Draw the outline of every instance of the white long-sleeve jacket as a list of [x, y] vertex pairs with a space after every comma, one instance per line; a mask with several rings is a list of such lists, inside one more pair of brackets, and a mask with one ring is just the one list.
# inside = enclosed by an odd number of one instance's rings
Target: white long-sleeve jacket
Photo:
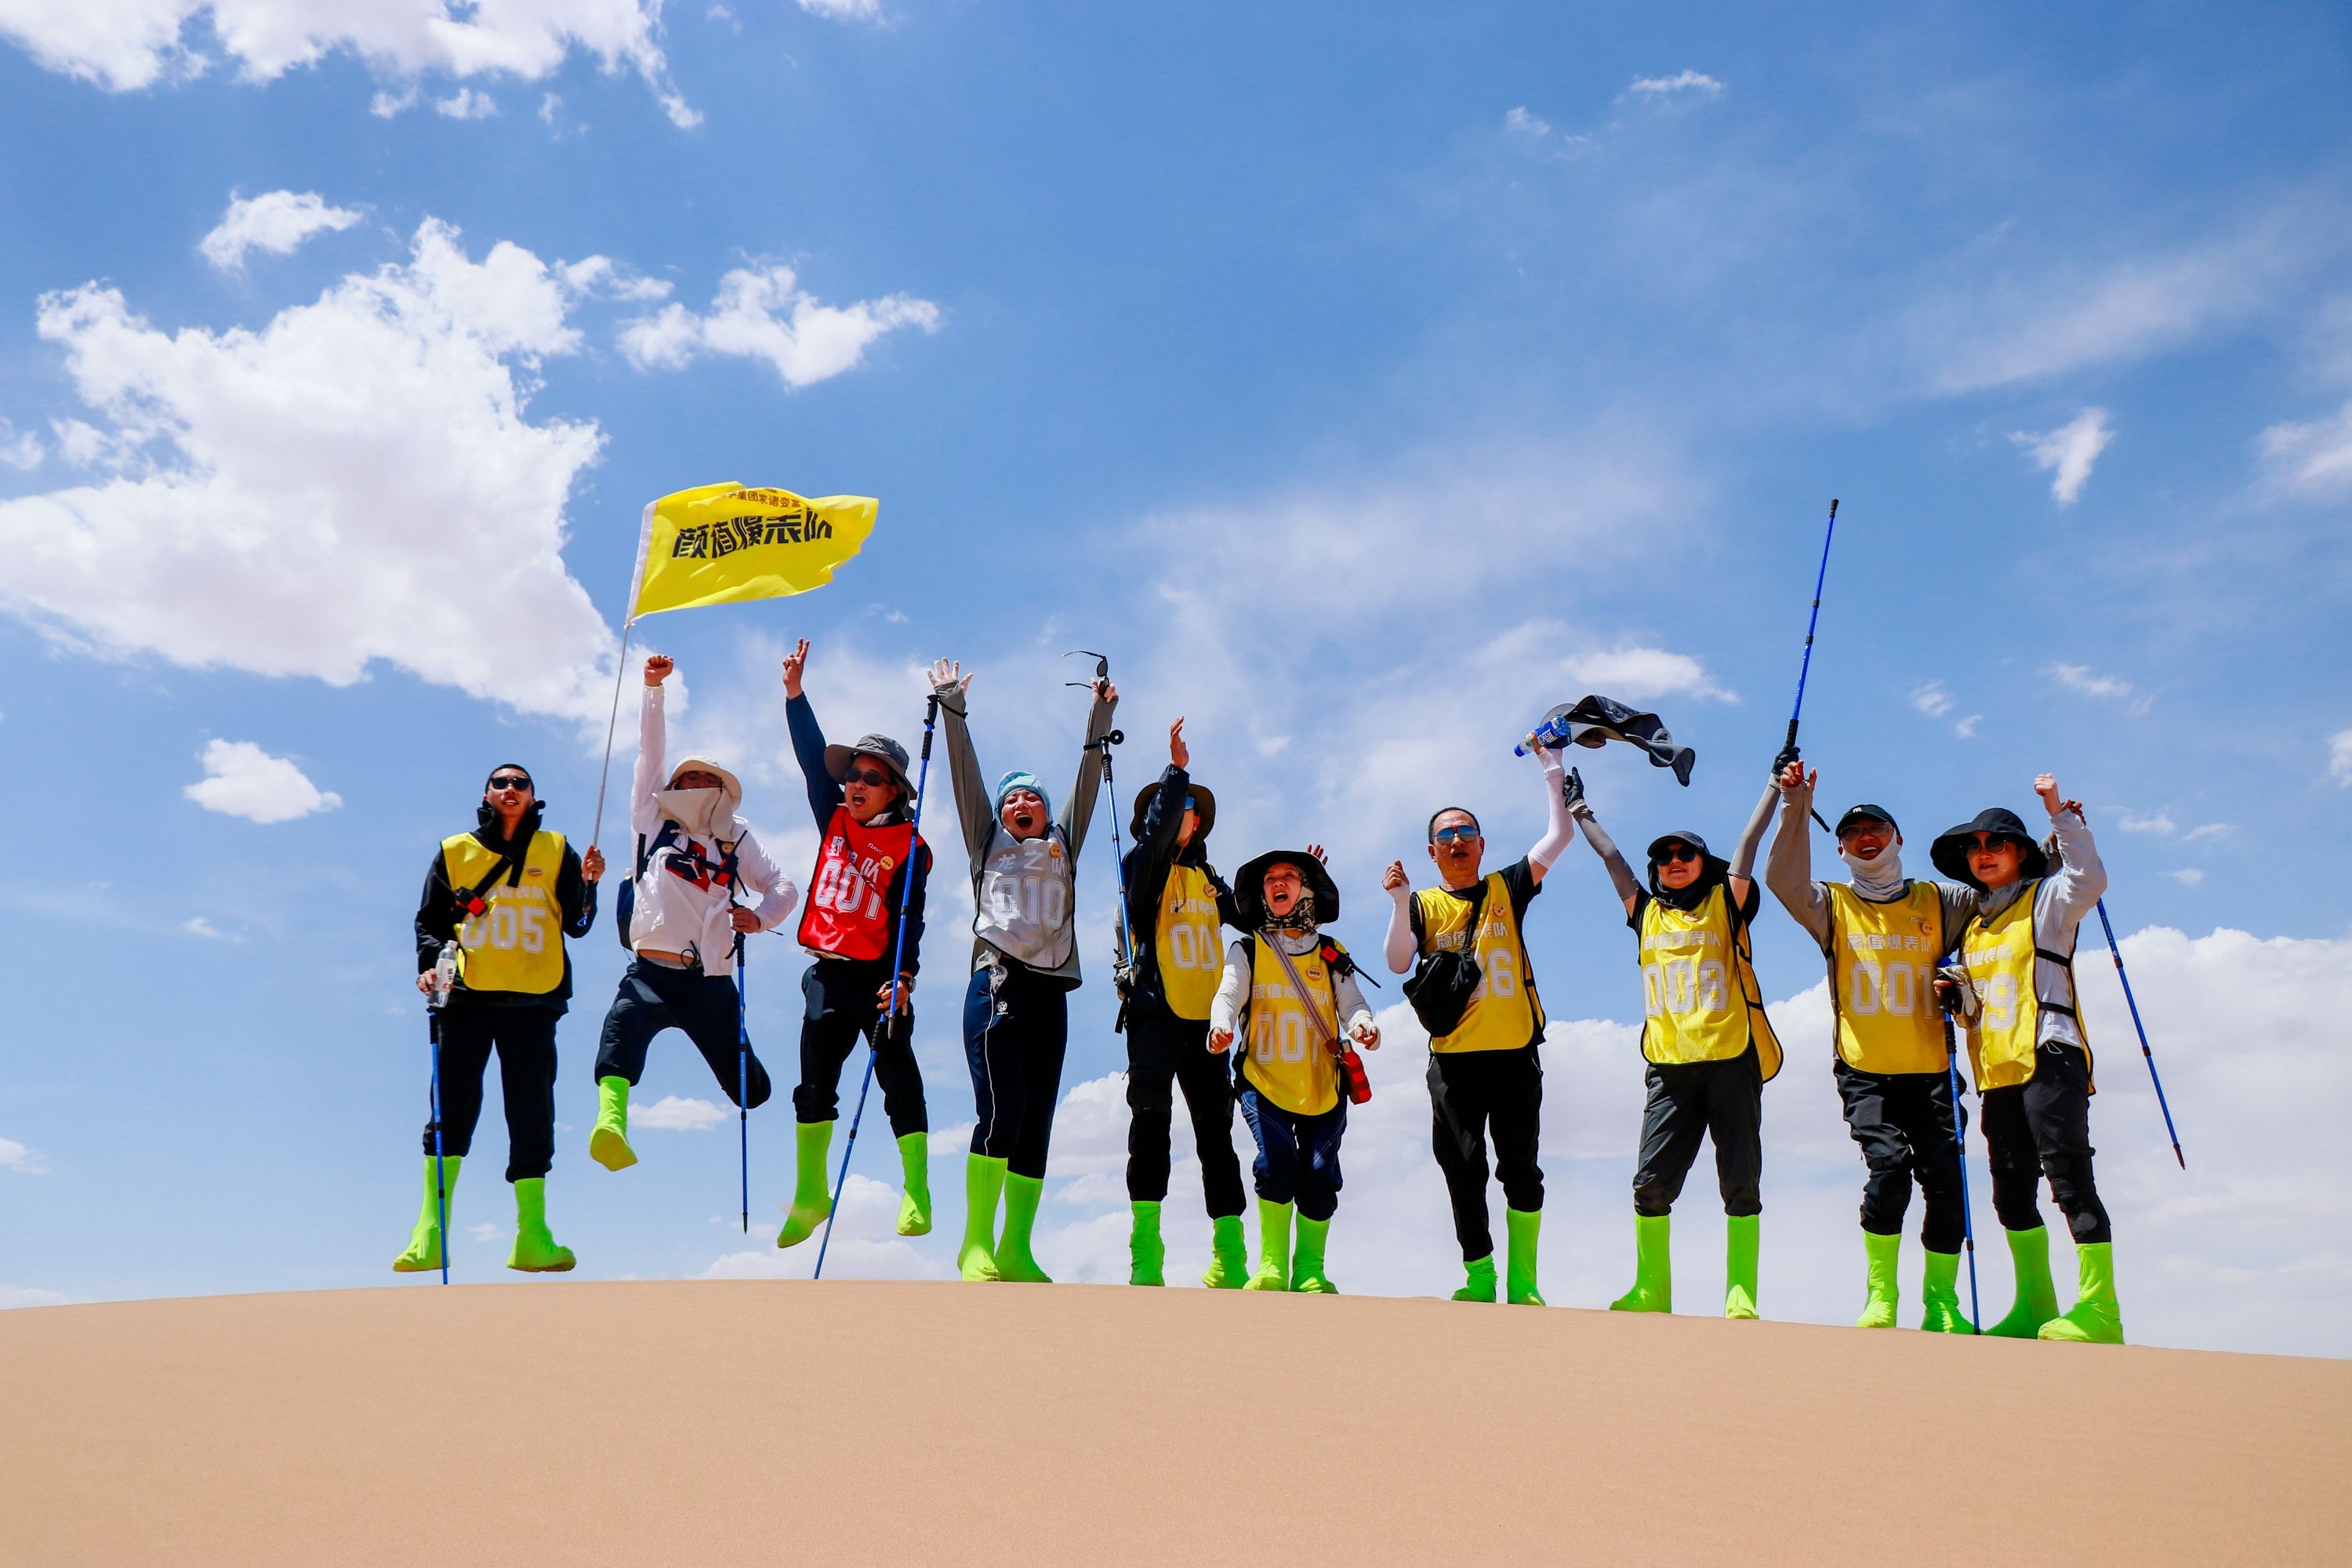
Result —
[[[629, 947], [698, 957], [706, 974], [733, 974], [735, 933], [729, 910], [742, 894], [757, 894], [756, 902], [741, 900], [757, 914], [761, 931], [781, 926], [798, 904], [798, 889], [766, 855], [748, 824], [732, 811], [739, 801], [731, 798], [724, 802], [734, 838], [725, 841], [677, 830], [659, 854], [651, 856], [635, 881]], [[650, 851], [666, 820], [656, 795], [669, 784], [662, 686], [644, 688], [639, 750], [633, 780], [631, 823], [638, 842]], [[732, 848], [740, 889], [718, 885], [706, 874]], [[697, 875], [681, 875], [671, 868], [672, 863]]]

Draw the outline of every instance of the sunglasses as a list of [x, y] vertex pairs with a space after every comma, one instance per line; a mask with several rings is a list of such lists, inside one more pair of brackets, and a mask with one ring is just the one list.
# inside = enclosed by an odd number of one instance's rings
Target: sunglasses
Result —
[[532, 782], [527, 775], [510, 774], [500, 774], [490, 778], [488, 782], [488, 787], [495, 791], [514, 790], [529, 792], [533, 788]]
[[1196, 800], [1189, 795], [1184, 798], [1184, 809], [1190, 811], [1197, 811]]
[[1437, 830], [1432, 836], [1433, 842], [1439, 844], [1475, 841], [1483, 837], [1480, 830], [1475, 825], [1459, 825]]
[[857, 782], [871, 786], [896, 784], [895, 777], [887, 772], [870, 768], [853, 767], [845, 771], [845, 782]]
[[1654, 864], [1664, 865], [1679, 863], [1685, 861], [1696, 861], [1702, 858], [1701, 852], [1688, 845], [1672, 845], [1664, 847], [1658, 852]]

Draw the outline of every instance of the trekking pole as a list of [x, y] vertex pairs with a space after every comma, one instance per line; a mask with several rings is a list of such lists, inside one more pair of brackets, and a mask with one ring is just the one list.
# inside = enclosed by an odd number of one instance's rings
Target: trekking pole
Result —
[[735, 968], [739, 1002], [739, 1134], [742, 1226], [743, 1234], [748, 1235], [748, 1069], [749, 1054], [746, 965], [744, 934], [739, 931], [735, 936]]
[[[1784, 760], [1792, 760], [1798, 755], [1798, 738], [1802, 701], [1809, 675], [1811, 655], [1813, 648], [1826, 572], [1833, 535], [1838, 500], [1833, 498], [1830, 504], [1828, 521], [1801, 657], [1800, 677], [1781, 755]], [[1813, 818], [1826, 831], [1830, 830], [1829, 825], [1814, 811]]]
[[[2097, 902], [2097, 911], [2121, 986], [2141, 1047], [2179, 1166], [2185, 1172], [2185, 1159], [2145, 1029], [2114, 931], [2102, 897]], [[2074, 814], [2087, 826], [2087, 820], [2078, 806]]]
[[1097, 743], [1101, 760], [1105, 792], [1111, 796], [1110, 825], [1114, 847], [1114, 862], [1118, 874], [1120, 944], [1115, 969], [1119, 979], [1117, 988], [1124, 998], [1127, 975], [1131, 973], [1133, 963], [1133, 937], [1129, 927], [1123, 850], [1117, 824], [1118, 806], [1114, 779], [1111, 747], [1123, 742], [1123, 732], [1116, 728], [1103, 735]]
[[449, 1284], [446, 1187], [439, 1084], [443, 1010], [456, 978], [457, 952], [453, 943], [445, 943], [434, 972], [434, 987], [428, 994], [428, 1030], [431, 1047], [429, 1105], [434, 1143], [436, 1224], [438, 1228], [441, 1283]]
[[813, 1279], [821, 1279], [833, 1228], [875, 1072], [875, 1058], [883, 1039], [894, 1026], [900, 1008], [905, 939], [915, 872], [921, 847], [919, 826], [940, 701], [936, 692], [928, 698], [905, 876], [893, 952], [891, 989], [887, 1007], [877, 1022], [856, 1104], [836, 1179]]
[[1966, 1146], [1966, 1112], [1962, 1102], [1963, 1086], [1958, 1070], [1955, 1032], [1951, 1015], [1948, 1011], [1943, 1014], [1943, 1026], [1948, 1053], [1948, 1069], [1953, 1095], [1956, 1132], [1960, 1166], [1965, 1248], [1967, 1253], [1971, 1300], [1970, 1321], [1978, 1332], [1982, 1332], [1980, 1300], [1979, 1293]]

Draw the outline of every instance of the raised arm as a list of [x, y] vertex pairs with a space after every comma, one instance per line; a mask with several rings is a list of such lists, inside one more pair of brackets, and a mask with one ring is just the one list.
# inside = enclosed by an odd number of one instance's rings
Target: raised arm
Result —
[[1383, 875], [1382, 885], [1392, 900], [1391, 918], [1384, 939], [1383, 958], [1392, 973], [1402, 974], [1412, 968], [1420, 945], [1412, 927], [1412, 891], [1401, 859], [1391, 863]]
[[1097, 744], [1111, 730], [1111, 720], [1118, 698], [1116, 687], [1104, 679], [1093, 682], [1093, 700], [1076, 777], [1065, 805], [1060, 825], [1074, 861], [1082, 849], [1100, 785], [1102, 770]]
[[1810, 859], [1811, 807], [1819, 771], [1808, 772], [1800, 762], [1790, 762], [1775, 784], [1781, 796], [1780, 815], [1767, 866], [1766, 884], [1801, 926], [1826, 947], [1830, 933], [1826, 893], [1811, 877]]
[[1575, 826], [1567, 804], [1566, 772], [1559, 750], [1538, 747], [1537, 753], [1540, 761], [1547, 802], [1548, 822], [1545, 835], [1529, 849], [1528, 857], [1531, 879], [1539, 884], [1575, 834]]
[[832, 778], [824, 762], [825, 738], [811, 704], [803, 693], [803, 678], [810, 645], [804, 637], [782, 662], [782, 682], [786, 692], [788, 732], [798, 765], [803, 773], [807, 797], [819, 831], [823, 831], [844, 799], [844, 787]]
[[1598, 822], [1587, 799], [1580, 790], [1576, 792], [1573, 811], [1581, 826], [1586, 842], [1601, 858], [1625, 910], [1630, 916], [1635, 908], [1642, 888], [1612, 838]]
[[2107, 884], [2107, 878], [2079, 803], [2062, 799], [2053, 774], [2040, 775], [2035, 787], [2050, 815], [2062, 864], [2050, 874], [2042, 892], [2049, 920], [2060, 927], [2050, 935], [2063, 938], [2096, 904]]
[[961, 666], [942, 658], [931, 666], [930, 679], [943, 721], [952, 787], [968, 856], [977, 858], [988, 841], [996, 812], [969, 734], [966, 718], [971, 676], [961, 671]]
[[645, 689], [641, 707], [639, 748], [634, 770], [631, 814], [633, 830], [641, 835], [652, 835], [660, 826], [660, 813], [654, 796], [667, 784], [663, 683], [675, 668], [674, 661], [666, 656], [653, 655], [646, 660], [643, 678]]
[[1764, 791], [1734, 847], [1727, 878], [1732, 902], [1736, 906], [1747, 904], [1752, 886], [1755, 858], [1780, 796], [1777, 781], [1768, 780]]

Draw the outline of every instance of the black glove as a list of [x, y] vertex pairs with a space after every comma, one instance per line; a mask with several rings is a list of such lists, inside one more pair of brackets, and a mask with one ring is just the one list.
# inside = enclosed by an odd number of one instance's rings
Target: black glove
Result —
[[1580, 773], [1571, 767], [1566, 773], [1561, 788], [1564, 805], [1572, 812], [1579, 805], [1584, 803], [1585, 794]]
[[1793, 742], [1783, 747], [1774, 759], [1771, 767], [1771, 775], [1776, 781], [1790, 763], [1801, 760], [1801, 751]]

